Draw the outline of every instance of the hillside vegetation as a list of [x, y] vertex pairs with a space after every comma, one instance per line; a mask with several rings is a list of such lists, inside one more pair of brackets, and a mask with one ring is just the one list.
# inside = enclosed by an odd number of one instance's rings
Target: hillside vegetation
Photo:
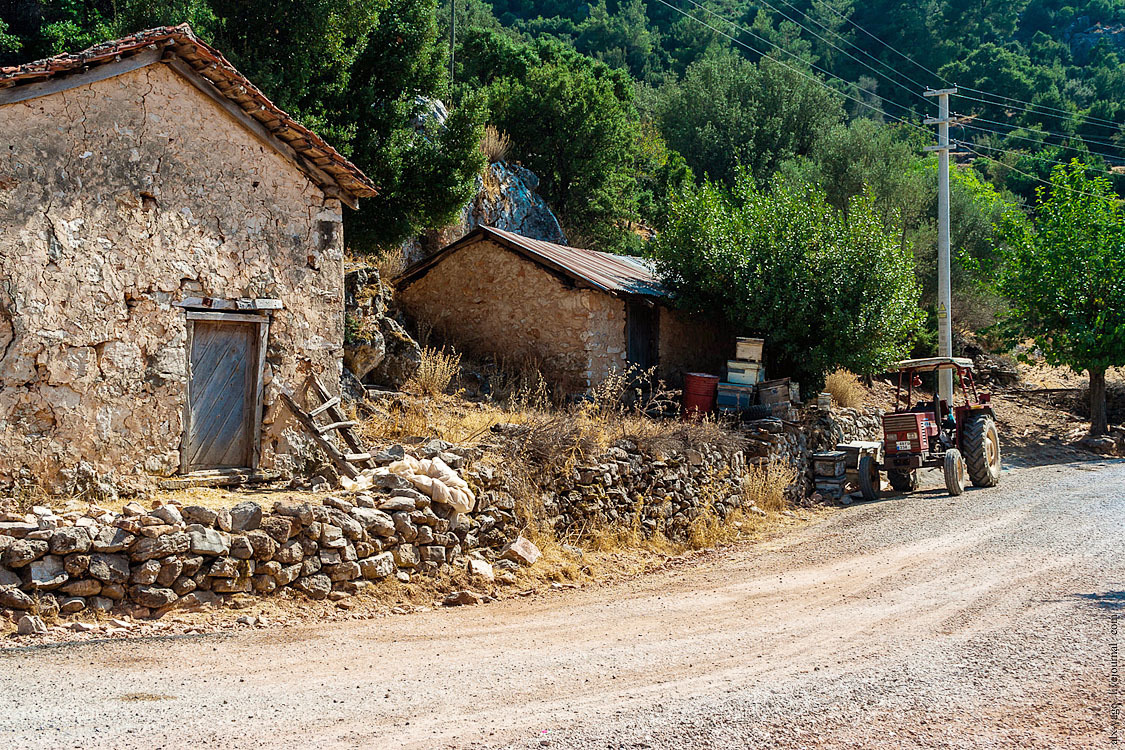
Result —
[[[153, 25], [189, 22], [278, 103], [324, 135], [380, 184], [380, 197], [367, 201], [349, 225], [349, 243], [360, 253], [391, 247], [413, 234], [450, 223], [470, 195], [486, 159], [479, 146], [486, 124], [506, 143], [506, 157], [532, 169], [573, 243], [616, 252], [656, 254], [667, 270], [709, 263], [696, 244], [721, 249], [741, 235], [750, 247], [771, 245], [745, 223], [715, 236], [674, 214], [705, 194], [719, 216], [749, 218], [747, 195], [785, 195], [797, 218], [828, 210], [838, 217], [835, 267], [860, 269], [854, 288], [887, 287], [854, 332], [864, 352], [838, 343], [825, 349], [850, 356], [818, 355], [809, 382], [841, 365], [871, 370], [901, 354], [934, 351], [937, 158], [922, 151], [934, 138], [922, 119], [937, 112], [924, 87], [959, 86], [951, 107], [960, 118], [950, 134], [960, 144], [952, 178], [954, 305], [959, 326], [972, 331], [992, 326], [1007, 308], [1001, 292], [984, 284], [1009, 255], [1008, 241], [1034, 222], [1037, 192], [1050, 184], [1053, 170], [1076, 159], [1087, 178], [1103, 178], [1112, 194], [1125, 190], [1121, 126], [1125, 121], [1125, 6], [1103, 0], [982, 0], [978, 3], [832, 0], [457, 0], [455, 66], [449, 72], [449, 0], [70, 0], [8, 0], [0, 14], [0, 65], [67, 51]], [[746, 333], [772, 334], [773, 317], [749, 312], [712, 291], [762, 287], [760, 281], [699, 275], [711, 288], [680, 289], [684, 302], [724, 316]], [[772, 352], [801, 362], [799, 337]], [[445, 124], [428, 115], [435, 97], [450, 106]], [[862, 247], [882, 248], [868, 276]], [[903, 301], [919, 301], [923, 316], [901, 314]], [[805, 313], [820, 321], [828, 311], [814, 306]], [[896, 271], [904, 261], [913, 268], [913, 279]]]

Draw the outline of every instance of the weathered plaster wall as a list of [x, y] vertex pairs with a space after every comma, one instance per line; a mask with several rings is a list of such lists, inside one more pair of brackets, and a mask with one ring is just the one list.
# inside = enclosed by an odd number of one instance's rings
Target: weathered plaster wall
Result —
[[[286, 308], [274, 314], [267, 356], [267, 404], [280, 383], [296, 386], [310, 366], [336, 384], [343, 337], [341, 205], [167, 67], [159, 64], [82, 87], [0, 107], [0, 396], [0, 486], [24, 466], [47, 472], [83, 461], [127, 475], [174, 473], [178, 469], [185, 387], [185, 313], [172, 304], [187, 296], [279, 298]], [[276, 450], [287, 450], [278, 421], [264, 434], [263, 463], [268, 466]]]
[[659, 375], [671, 384], [678, 386], [682, 382], [684, 372], [705, 372], [721, 376], [725, 372], [726, 360], [735, 358], [734, 337], [721, 323], [716, 323], [701, 317], [689, 315], [679, 311], [661, 307], [659, 323]]
[[575, 391], [585, 388], [589, 370], [588, 352], [599, 344], [590, 324], [605, 294], [569, 287], [559, 278], [514, 253], [490, 241], [483, 240], [461, 248], [443, 259], [421, 278], [398, 292], [397, 300], [414, 319], [428, 323], [468, 353], [537, 361], [544, 375]]

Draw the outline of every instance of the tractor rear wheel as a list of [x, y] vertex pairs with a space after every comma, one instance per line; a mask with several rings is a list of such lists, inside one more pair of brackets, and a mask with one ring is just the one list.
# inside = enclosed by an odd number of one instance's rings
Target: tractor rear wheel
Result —
[[891, 485], [896, 491], [903, 492], [912, 492], [918, 489], [918, 475], [917, 471], [887, 471], [888, 478]]
[[955, 497], [961, 495], [965, 489], [966, 471], [965, 462], [961, 454], [957, 449], [951, 448], [945, 452], [943, 469], [946, 487], [950, 495]]
[[873, 457], [869, 455], [862, 455], [859, 460], [857, 467], [857, 481], [863, 499], [867, 501], [874, 501], [880, 499], [880, 480], [878, 468]]
[[1001, 471], [1001, 459], [998, 432], [994, 421], [991, 417], [982, 415], [971, 419], [965, 425], [962, 431], [964, 456], [970, 478], [975, 487], [994, 487], [999, 483]]

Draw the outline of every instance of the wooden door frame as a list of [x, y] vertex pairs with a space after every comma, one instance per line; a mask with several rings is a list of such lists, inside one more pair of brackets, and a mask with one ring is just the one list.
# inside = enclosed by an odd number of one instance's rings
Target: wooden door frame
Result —
[[250, 370], [255, 382], [250, 390], [254, 395], [254, 404], [251, 412], [249, 464], [248, 468], [255, 471], [259, 466], [264, 393], [264, 369], [270, 319], [269, 315], [243, 312], [185, 309], [186, 325], [186, 344], [185, 351], [186, 365], [185, 398], [183, 412], [183, 429], [181, 437], [181, 449], [180, 474], [190, 474], [191, 470], [187, 447], [191, 431], [192, 383], [193, 379], [192, 364], [192, 351], [194, 344], [194, 330], [196, 321], [226, 323], [251, 323], [258, 327], [254, 338], [256, 366]]

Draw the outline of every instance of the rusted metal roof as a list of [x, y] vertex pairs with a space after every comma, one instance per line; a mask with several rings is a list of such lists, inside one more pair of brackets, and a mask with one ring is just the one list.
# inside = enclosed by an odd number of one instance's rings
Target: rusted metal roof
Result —
[[393, 281], [398, 286], [406, 286], [420, 278], [450, 254], [461, 248], [480, 240], [491, 240], [553, 272], [564, 275], [576, 284], [619, 296], [637, 296], [663, 300], [670, 296], [661, 284], [651, 264], [645, 259], [566, 246], [533, 239], [508, 231], [482, 226], [407, 269]]
[[228, 100], [246, 116], [261, 125], [288, 156], [320, 186], [340, 189], [354, 203], [355, 198], [376, 196], [378, 190], [366, 175], [321, 138], [285, 113], [231, 65], [221, 53], [197, 38], [188, 24], [154, 28], [119, 39], [100, 43], [78, 53], [61, 55], [16, 66], [0, 68], [0, 94], [18, 86], [27, 86], [137, 56], [149, 50], [160, 50], [159, 62], [171, 63], [173, 58], [190, 69], [182, 72], [212, 88], [219, 98]]

